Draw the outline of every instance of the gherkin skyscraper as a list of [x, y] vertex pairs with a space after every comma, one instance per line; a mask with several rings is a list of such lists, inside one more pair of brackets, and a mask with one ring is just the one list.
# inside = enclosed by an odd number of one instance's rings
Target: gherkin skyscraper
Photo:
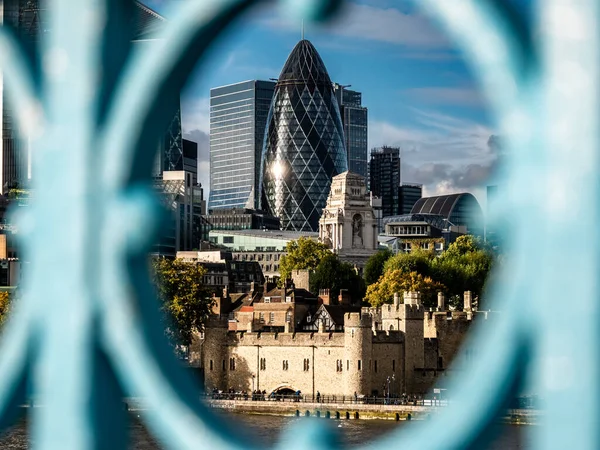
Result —
[[325, 206], [333, 177], [348, 170], [343, 127], [338, 103], [333, 90], [333, 85], [322, 60], [312, 43], [303, 39], [295, 47], [285, 63], [277, 83], [267, 122], [267, 127], [263, 152], [263, 198], [272, 214], [280, 218], [282, 229], [293, 231], [317, 231], [320, 217]]

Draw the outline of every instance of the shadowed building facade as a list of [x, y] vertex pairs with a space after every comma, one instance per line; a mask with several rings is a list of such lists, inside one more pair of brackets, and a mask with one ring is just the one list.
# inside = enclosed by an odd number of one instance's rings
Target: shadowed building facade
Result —
[[370, 181], [369, 186], [370, 190], [373, 194], [381, 199], [382, 205], [382, 213], [383, 217], [398, 215], [401, 209], [399, 198], [400, 190], [401, 173], [400, 168], [400, 149], [395, 147], [385, 147], [372, 149], [370, 157], [369, 170]]
[[334, 93], [332, 83], [322, 60], [314, 46], [307, 40], [302, 40], [294, 48], [284, 66], [277, 83], [267, 122], [267, 135], [265, 140], [263, 158], [264, 166], [262, 186], [265, 200], [272, 214], [280, 218], [282, 229], [292, 231], [317, 231], [322, 211], [325, 206], [333, 177], [347, 170], [348, 165], [344, 139], [344, 132], [338, 102]]

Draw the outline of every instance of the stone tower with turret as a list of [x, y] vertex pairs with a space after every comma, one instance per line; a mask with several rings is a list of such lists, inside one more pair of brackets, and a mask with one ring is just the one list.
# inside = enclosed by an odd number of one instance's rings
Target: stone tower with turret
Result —
[[361, 176], [351, 172], [345, 172], [333, 178], [330, 192], [319, 223], [319, 239], [344, 260], [360, 267], [364, 266], [369, 257], [378, 250], [378, 231], [373, 209], [366, 191], [366, 180]]
[[373, 338], [372, 325], [372, 321], [369, 315], [357, 313], [346, 313], [344, 326], [345, 340], [345, 346], [344, 351], [345, 359], [343, 362], [344, 395], [352, 396], [356, 393], [358, 395], [370, 395], [371, 391], [371, 375], [369, 367], [372, 356], [372, 342]]
[[205, 333], [205, 339], [203, 345], [203, 364], [205, 376], [205, 388], [208, 393], [214, 388], [224, 390], [226, 389], [226, 367], [228, 356], [226, 342], [227, 344], [228, 324], [228, 320], [217, 317], [207, 319], [206, 327], [210, 332]]
[[417, 292], [404, 292], [404, 304], [398, 305], [399, 327], [400, 331], [404, 333], [404, 370], [403, 391], [408, 392], [417, 392], [417, 387], [415, 381], [416, 374], [414, 369], [423, 369], [425, 366], [424, 353], [425, 355], [424, 342], [424, 311], [421, 301], [421, 294]]

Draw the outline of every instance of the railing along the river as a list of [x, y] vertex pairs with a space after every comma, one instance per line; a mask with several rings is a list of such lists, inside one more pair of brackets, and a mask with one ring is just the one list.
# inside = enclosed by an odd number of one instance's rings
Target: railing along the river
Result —
[[[207, 400], [232, 401], [277, 402], [300, 403], [343, 404], [415, 406], [448, 406], [452, 401], [432, 395], [426, 396], [412, 396], [394, 395], [382, 397], [380, 396], [362, 396], [329, 395], [281, 394], [268, 394], [260, 392], [217, 392], [215, 393], [209, 393], [200, 398]], [[509, 408], [517, 410], [528, 409], [541, 409], [543, 406], [543, 401], [536, 396], [515, 397], [509, 404]]]

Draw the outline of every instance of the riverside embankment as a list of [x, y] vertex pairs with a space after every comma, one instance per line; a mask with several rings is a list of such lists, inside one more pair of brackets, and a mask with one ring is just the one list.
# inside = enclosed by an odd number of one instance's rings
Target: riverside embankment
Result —
[[[367, 419], [392, 420], [425, 420], [443, 411], [447, 406], [384, 405], [380, 404], [346, 403], [326, 403], [271, 401], [233, 400], [222, 400], [208, 399], [204, 401], [209, 407], [227, 410], [238, 413], [284, 416], [306, 416], [346, 420]], [[513, 409], [507, 411], [505, 415], [501, 418], [501, 422], [505, 423], [525, 425], [533, 425], [538, 423], [543, 412], [530, 409]]]

